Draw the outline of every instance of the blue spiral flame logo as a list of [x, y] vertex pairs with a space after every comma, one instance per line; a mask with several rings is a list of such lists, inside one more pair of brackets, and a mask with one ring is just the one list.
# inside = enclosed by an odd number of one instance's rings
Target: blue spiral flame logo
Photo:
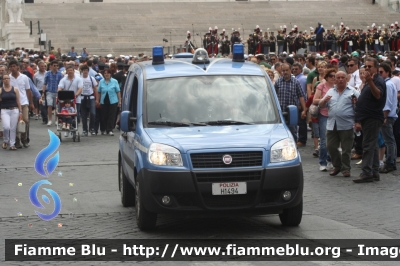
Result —
[[48, 161], [46, 165], [46, 171], [45, 169], [45, 165], [46, 159], [50, 157], [50, 155], [56, 151], [60, 145], [60, 141], [59, 139], [52, 131], [48, 130], [50, 138], [50, 142], [48, 146], [39, 152], [35, 161], [35, 165], [34, 165], [36, 172], [44, 177], [46, 177], [50, 176], [57, 166], [59, 161], [59, 152], [56, 153], [53, 158], [48, 159]]
[[[46, 221], [50, 220], [54, 218], [58, 215], [61, 210], [61, 201], [57, 193], [54, 191], [50, 189], [46, 188], [43, 189], [48, 192], [51, 196], [54, 202], [54, 211], [50, 214], [44, 214], [37, 211], [34, 212], [42, 219]], [[43, 209], [45, 208], [39, 201], [37, 194], [39, 187], [44, 184], [52, 185], [52, 183], [47, 180], [42, 180], [37, 182], [30, 188], [29, 195], [32, 204], [38, 208]], [[45, 195], [42, 195], [42, 200], [47, 204], [51, 203], [50, 202], [49, 198]]]
[[[38, 153], [34, 166], [37, 173], [44, 177], [49, 177], [54, 171], [58, 164], [59, 160], [59, 153], [57, 150], [60, 145], [60, 141], [56, 135], [52, 131], [48, 130], [49, 135], [50, 139], [49, 145]], [[51, 197], [54, 204], [54, 211], [50, 214], [44, 214], [40, 212], [36, 211], [35, 212], [40, 218], [47, 221], [53, 219], [58, 215], [61, 210], [61, 201], [57, 193], [51, 189], [45, 188], [43, 189], [48, 192]], [[32, 185], [29, 192], [30, 202], [36, 207], [42, 209], [46, 209], [40, 202], [38, 198], [38, 191], [40, 186], [45, 184], [48, 185], [52, 185], [52, 183], [47, 180], [41, 180]], [[50, 199], [46, 195], [42, 195], [41, 198], [46, 204], [50, 204]], [[49, 158], [56, 150], [57, 152], [53, 157]]]

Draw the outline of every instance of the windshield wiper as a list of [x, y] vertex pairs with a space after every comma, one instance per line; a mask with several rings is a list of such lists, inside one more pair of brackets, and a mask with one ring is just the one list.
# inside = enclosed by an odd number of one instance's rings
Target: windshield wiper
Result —
[[197, 126], [206, 126], [206, 124], [204, 123], [200, 123], [192, 122], [188, 123], [184, 122], [166, 121], [151, 121], [153, 122], [148, 122], [148, 124], [155, 125], [165, 125], [170, 126], [183, 127], [187, 126], [189, 127], [194, 125]]
[[255, 123], [239, 121], [231, 120], [216, 120], [214, 121], [204, 121], [200, 123], [204, 123], [208, 125], [250, 125]]

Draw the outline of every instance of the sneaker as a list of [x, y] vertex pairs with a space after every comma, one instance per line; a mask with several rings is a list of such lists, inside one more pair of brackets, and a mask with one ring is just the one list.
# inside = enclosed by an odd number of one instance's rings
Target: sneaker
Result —
[[102, 130], [101, 135], [106, 135], [106, 133], [107, 132], [103, 131]]
[[360, 161], [355, 164], [357, 165], [361, 165], [362, 164], [362, 160], [360, 160]]
[[23, 147], [28, 148], [30, 146], [28, 142], [24, 141], [21, 141], [23, 146]]
[[114, 134], [111, 130], [108, 134], [108, 135], [113, 136], [114, 136]]
[[95, 131], [93, 130], [89, 133], [91, 133], [91, 135], [96, 135]]
[[385, 165], [383, 167], [379, 169], [379, 173], [388, 173], [396, 170], [395, 169], [393, 166]]
[[14, 146], [18, 149], [21, 149], [22, 147], [22, 146], [19, 141], [18, 143], [16, 142]]
[[316, 149], [315, 150], [312, 155], [313, 155], [313, 156], [318, 158], [319, 156], [319, 151], [320, 150]]
[[326, 172], [327, 171], [327, 167], [322, 165], [320, 165], [319, 170], [322, 171]]
[[51, 126], [52, 124], [52, 122], [50, 120], [47, 124], [47, 126]]
[[39, 115], [36, 115], [35, 118], [35, 120], [38, 120], [39, 119]]
[[379, 169], [380, 173], [381, 171], [384, 167], [384, 165], [383, 161], [380, 161]]
[[332, 163], [330, 162], [328, 162], [326, 167], [327, 169], [332, 170], [334, 168]]
[[82, 132], [83, 136], [88, 136], [88, 133], [85, 131]]
[[65, 132], [64, 135], [64, 137], [68, 137], [69, 136], [69, 132]]

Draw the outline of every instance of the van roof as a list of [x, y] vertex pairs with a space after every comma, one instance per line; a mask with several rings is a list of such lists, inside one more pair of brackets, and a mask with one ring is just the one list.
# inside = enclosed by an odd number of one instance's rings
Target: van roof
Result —
[[[210, 59], [210, 64], [205, 64], [206, 70], [203, 69], [205, 65], [201, 64], [192, 64], [192, 59], [179, 58], [181, 59], [166, 59], [164, 64], [156, 65], [152, 65], [152, 61], [147, 61], [138, 63], [145, 71], [145, 80], [174, 77], [200, 76], [209, 75], [241, 75], [262, 76], [266, 75], [265, 71], [258, 65], [251, 62], [234, 62], [230, 59], [221, 58], [215, 59]], [[129, 70], [133, 70], [135, 64], [132, 64]]]

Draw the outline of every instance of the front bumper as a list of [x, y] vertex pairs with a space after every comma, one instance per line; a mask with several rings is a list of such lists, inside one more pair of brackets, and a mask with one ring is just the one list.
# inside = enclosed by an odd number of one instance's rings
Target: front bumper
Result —
[[[283, 210], [298, 205], [302, 199], [303, 191], [303, 177], [302, 164], [292, 166], [251, 170], [197, 171], [157, 171], [146, 169], [142, 169], [138, 176], [142, 185], [141, 193], [143, 197], [143, 202], [146, 209], [152, 212], [158, 213], [187, 212], [238, 212], [279, 213]], [[241, 195], [212, 195], [212, 183], [227, 182], [247, 182], [247, 194]], [[282, 197], [283, 191], [290, 191], [293, 197], [286, 202]], [[170, 204], [166, 206], [161, 202], [162, 197], [168, 195], [171, 199]]]

